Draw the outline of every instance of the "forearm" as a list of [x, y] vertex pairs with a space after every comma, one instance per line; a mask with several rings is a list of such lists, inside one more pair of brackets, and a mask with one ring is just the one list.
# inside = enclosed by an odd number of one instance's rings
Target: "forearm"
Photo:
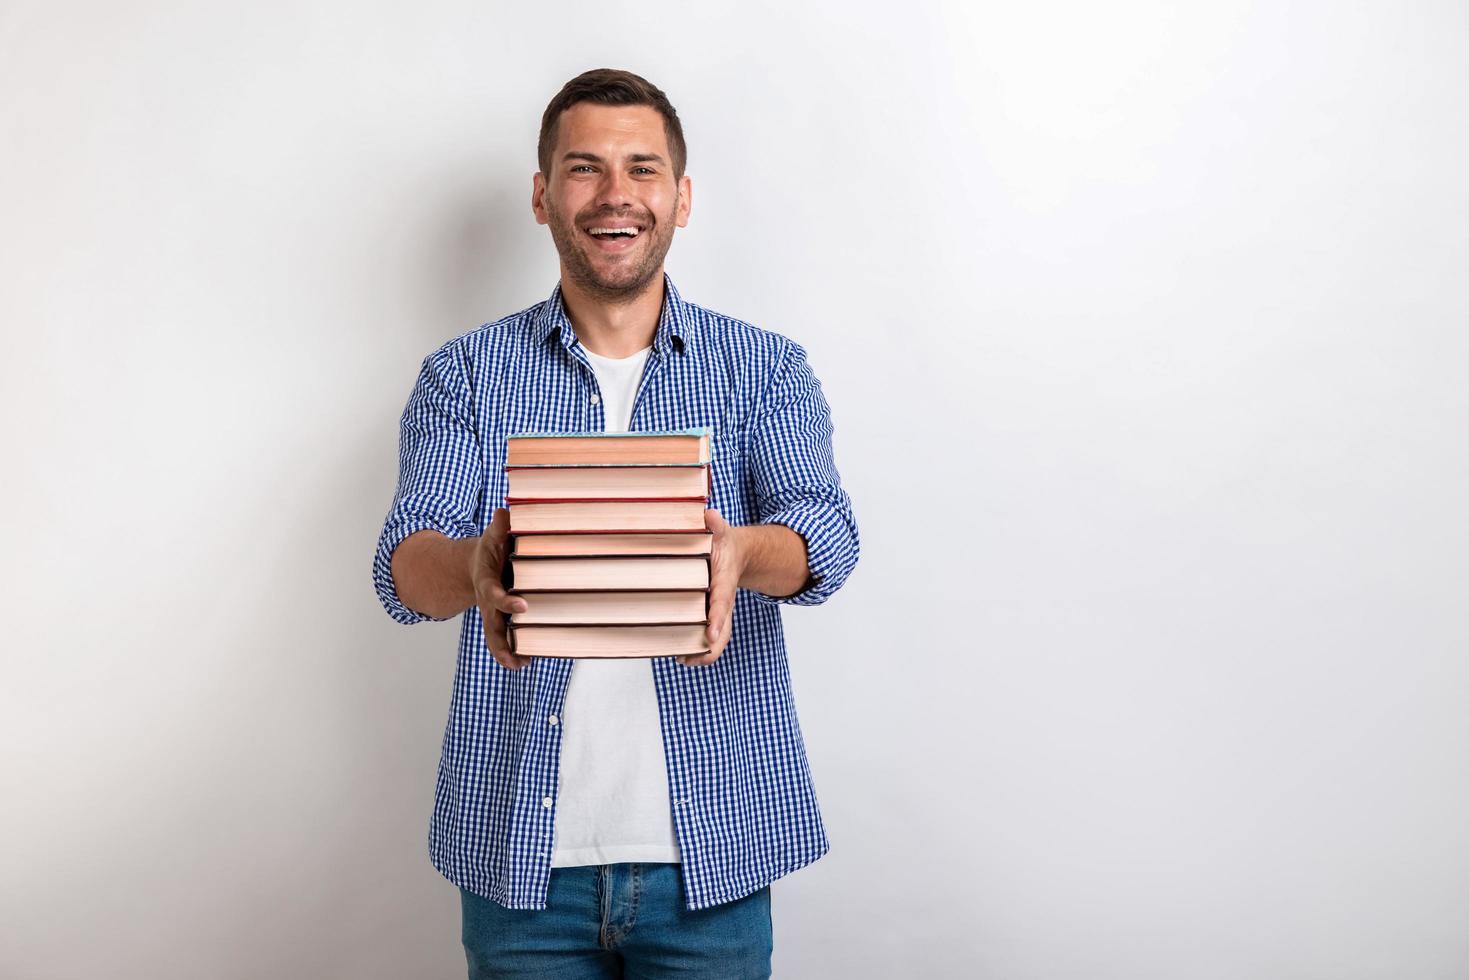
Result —
[[739, 587], [759, 592], [777, 598], [791, 595], [806, 587], [810, 580], [807, 550], [803, 536], [782, 524], [772, 523], [739, 527], [735, 529], [741, 539], [741, 552], [744, 557], [744, 566], [738, 583]]
[[424, 615], [444, 619], [457, 615], [476, 603], [476, 599], [471, 571], [477, 538], [451, 539], [436, 531], [422, 530], [410, 535], [401, 542], [392, 555], [391, 572], [400, 599], [409, 609]]

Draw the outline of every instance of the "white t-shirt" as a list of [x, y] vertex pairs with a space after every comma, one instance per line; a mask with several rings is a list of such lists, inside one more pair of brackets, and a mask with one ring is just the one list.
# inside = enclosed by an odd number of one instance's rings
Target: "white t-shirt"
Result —
[[[580, 659], [573, 662], [562, 714], [562, 742], [552, 867], [633, 862], [681, 862], [674, 829], [656, 692], [650, 659]], [[622, 360], [603, 357], [582, 347], [596, 374], [608, 432], [626, 432], [650, 347]]]

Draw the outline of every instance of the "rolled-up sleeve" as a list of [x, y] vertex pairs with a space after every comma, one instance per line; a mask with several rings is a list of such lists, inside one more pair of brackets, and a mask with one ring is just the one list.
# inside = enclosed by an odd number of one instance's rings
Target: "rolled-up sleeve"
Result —
[[399, 474], [397, 487], [377, 544], [373, 566], [374, 585], [380, 602], [391, 617], [404, 625], [449, 618], [428, 616], [407, 608], [399, 598], [391, 572], [391, 556], [402, 540], [419, 530], [431, 529], [456, 539], [480, 534], [476, 513], [483, 486], [482, 456], [474, 424], [470, 392], [460, 353], [447, 345], [426, 357], [400, 420]]
[[859, 558], [859, 534], [850, 498], [841, 486], [832, 450], [833, 426], [830, 409], [802, 345], [789, 341], [774, 371], [752, 427], [748, 448], [760, 523], [785, 525], [801, 535], [806, 545], [810, 579], [804, 588], [790, 596], [774, 597], [750, 589], [752, 595], [768, 604], [819, 605], [837, 591], [850, 575]]

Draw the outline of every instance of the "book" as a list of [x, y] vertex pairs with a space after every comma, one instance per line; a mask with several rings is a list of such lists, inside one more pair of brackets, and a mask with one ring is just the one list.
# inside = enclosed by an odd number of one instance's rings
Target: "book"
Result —
[[514, 654], [529, 656], [582, 658], [624, 658], [693, 655], [708, 652], [706, 624], [646, 625], [519, 625], [512, 623], [509, 632], [511, 650]]
[[705, 526], [705, 511], [712, 492], [712, 429], [700, 428], [647, 432], [518, 433], [507, 438], [505, 467], [510, 521], [509, 592], [525, 601], [527, 609], [509, 616], [509, 639], [513, 651], [526, 656], [642, 658], [707, 653], [706, 637], [714, 533]]
[[512, 537], [512, 556], [556, 556], [580, 555], [588, 557], [622, 555], [678, 555], [711, 554], [713, 534], [705, 529], [692, 532], [658, 533], [579, 532], [558, 534], [550, 533]]
[[542, 592], [519, 593], [528, 608], [510, 616], [511, 623], [518, 625], [557, 624], [678, 624], [707, 623], [708, 591], [703, 589], [662, 591]]
[[616, 500], [562, 500], [545, 502], [509, 504], [511, 534], [589, 531], [689, 531], [706, 529], [705, 516], [706, 498], [701, 496], [690, 499]]
[[709, 497], [712, 493], [710, 467], [705, 464], [669, 464], [663, 465], [529, 466], [507, 466], [507, 507], [517, 503], [564, 499], [675, 498]]
[[638, 591], [684, 589], [707, 589], [710, 579], [710, 565], [708, 556], [662, 556], [648, 557], [622, 556], [595, 558], [548, 556], [538, 557], [517, 557], [511, 556], [512, 592], [520, 594], [530, 591], [568, 591], [585, 590]]
[[634, 432], [577, 432], [557, 433], [535, 432], [510, 434], [507, 438], [506, 467], [520, 466], [704, 464], [710, 462], [712, 431], [708, 426], [687, 429]]

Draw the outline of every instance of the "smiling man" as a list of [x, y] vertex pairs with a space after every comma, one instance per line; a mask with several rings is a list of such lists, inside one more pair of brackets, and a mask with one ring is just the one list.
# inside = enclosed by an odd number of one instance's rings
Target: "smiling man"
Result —
[[[795, 713], [780, 616], [781, 605], [820, 605], [844, 583], [859, 558], [858, 527], [833, 459], [831, 410], [799, 343], [684, 300], [663, 268], [676, 229], [689, 221], [692, 190], [681, 123], [663, 91], [630, 72], [599, 68], [568, 81], [543, 114], [531, 203], [537, 222], [548, 225], [560, 259], [560, 280], [546, 301], [463, 334], [425, 357], [401, 420], [398, 485], [374, 554], [374, 587], [388, 614], [405, 625], [463, 615], [454, 686], [429, 833], [430, 860], [461, 892], [463, 939], [471, 977], [769, 977], [773, 938], [769, 884], [824, 855], [828, 846]], [[711, 580], [707, 653], [678, 658], [579, 661], [518, 657], [508, 650], [506, 618], [524, 605], [501, 585], [507, 548], [505, 437], [517, 431], [646, 431], [695, 426], [714, 430]]]

